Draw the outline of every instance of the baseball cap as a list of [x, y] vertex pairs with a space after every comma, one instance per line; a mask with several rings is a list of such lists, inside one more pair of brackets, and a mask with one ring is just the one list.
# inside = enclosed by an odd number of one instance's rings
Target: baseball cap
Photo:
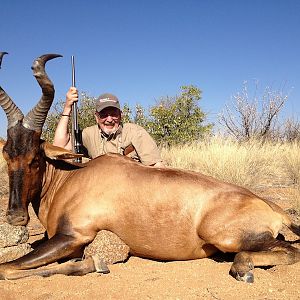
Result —
[[119, 109], [120, 111], [120, 104], [118, 99], [115, 95], [107, 93], [100, 95], [96, 101], [96, 111], [99, 112], [105, 108], [108, 107], [114, 107]]

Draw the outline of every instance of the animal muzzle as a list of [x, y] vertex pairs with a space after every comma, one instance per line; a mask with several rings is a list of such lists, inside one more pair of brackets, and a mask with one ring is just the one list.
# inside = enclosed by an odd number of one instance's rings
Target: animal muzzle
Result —
[[29, 216], [27, 211], [23, 210], [8, 210], [6, 214], [7, 221], [10, 225], [17, 226], [25, 226], [28, 224], [29, 220]]

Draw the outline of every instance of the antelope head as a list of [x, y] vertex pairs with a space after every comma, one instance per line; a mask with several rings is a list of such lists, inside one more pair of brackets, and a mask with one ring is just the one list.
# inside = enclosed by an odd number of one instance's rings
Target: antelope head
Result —
[[[8, 123], [7, 130], [7, 140], [3, 148], [3, 156], [7, 162], [8, 166], [9, 186], [9, 201], [7, 213], [7, 222], [13, 225], [25, 225], [29, 222], [28, 209], [28, 204], [39, 195], [41, 187], [43, 170], [45, 163], [42, 157], [43, 153], [40, 149], [40, 138], [43, 126], [49, 110], [53, 101], [55, 92], [53, 84], [45, 71], [45, 65], [47, 61], [57, 57], [61, 57], [61, 55], [55, 54], [47, 54], [39, 57], [34, 61], [32, 66], [33, 74], [38, 82], [42, 90], [42, 97], [36, 105], [25, 117], [21, 111], [7, 94], [0, 85], [0, 104], [6, 114]], [[2, 59], [4, 52], [0, 52], [0, 58]]]

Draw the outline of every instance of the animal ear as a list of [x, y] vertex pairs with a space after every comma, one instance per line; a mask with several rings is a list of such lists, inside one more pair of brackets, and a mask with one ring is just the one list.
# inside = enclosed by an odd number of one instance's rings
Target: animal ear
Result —
[[1, 139], [0, 140], [0, 149], [2, 149], [6, 143], [7, 142]]
[[53, 145], [47, 142], [43, 142], [40, 146], [41, 148], [44, 152], [46, 156], [47, 157], [51, 159], [58, 160], [70, 159], [84, 156], [81, 154], [76, 154], [70, 151], [60, 147], [56, 146]]

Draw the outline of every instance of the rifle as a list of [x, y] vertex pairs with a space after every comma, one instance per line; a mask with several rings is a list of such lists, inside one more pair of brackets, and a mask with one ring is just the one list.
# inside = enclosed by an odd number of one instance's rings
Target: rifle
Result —
[[[74, 102], [72, 106], [72, 138], [73, 152], [77, 154], [81, 154], [82, 142], [81, 133], [78, 122], [78, 113], [77, 102]], [[75, 80], [75, 63], [74, 56], [71, 56], [72, 74], [72, 87], [76, 87]], [[81, 157], [78, 157], [74, 159], [74, 161], [79, 163], [83, 162]]]

